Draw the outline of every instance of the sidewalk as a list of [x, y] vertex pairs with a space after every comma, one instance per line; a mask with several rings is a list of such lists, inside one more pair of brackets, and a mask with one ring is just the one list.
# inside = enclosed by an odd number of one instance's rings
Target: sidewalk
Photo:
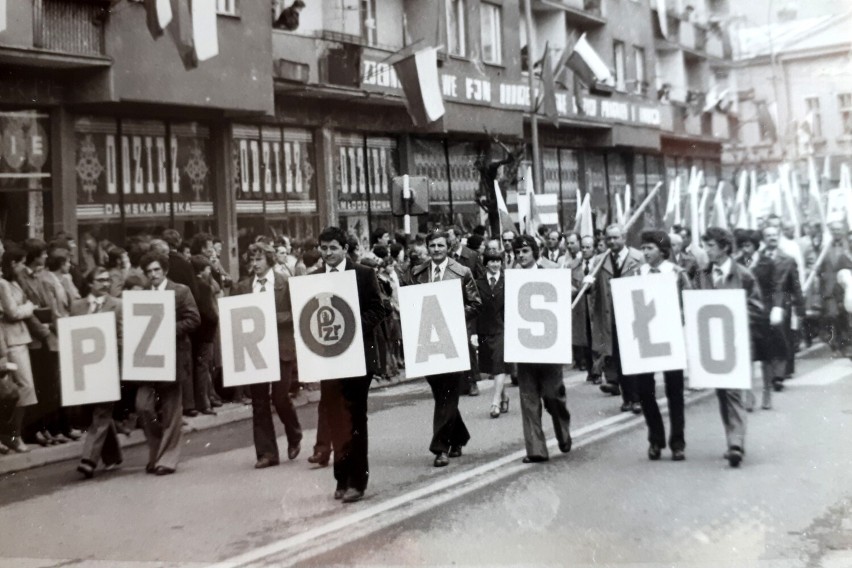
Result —
[[[7, 455], [0, 455], [0, 475], [17, 472], [59, 462], [79, 459], [82, 447], [82, 440], [54, 446], [42, 447], [35, 444], [28, 444], [31, 451], [23, 454], [11, 453]], [[251, 406], [237, 403], [227, 403], [221, 407], [216, 409], [217, 415], [202, 415], [192, 418], [184, 418], [183, 433], [196, 432], [219, 427], [234, 422], [251, 419], [252, 413]], [[310, 390], [303, 388], [292, 401], [297, 408], [317, 403], [320, 397], [320, 389]], [[415, 379], [407, 378], [404, 371], [388, 381], [372, 381], [371, 390], [383, 390]], [[135, 429], [130, 436], [118, 435], [123, 448], [130, 447], [146, 443], [142, 429]]]

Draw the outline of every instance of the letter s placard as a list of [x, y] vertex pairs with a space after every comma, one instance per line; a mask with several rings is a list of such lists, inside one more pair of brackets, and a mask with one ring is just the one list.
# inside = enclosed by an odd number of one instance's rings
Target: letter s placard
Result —
[[122, 381], [176, 382], [176, 316], [174, 291], [145, 290], [147, 291], [125, 291], [122, 295], [123, 344], [122, 361]]
[[571, 291], [571, 270], [513, 269], [505, 271], [505, 297], [504, 356], [506, 362], [531, 363], [549, 363], [568, 364], [572, 362]]
[[737, 288], [736, 290], [701, 290], [685, 291], [683, 295], [687, 354], [689, 370], [689, 387], [694, 388], [751, 389], [752, 369], [749, 325], [745, 291]]
[[61, 398], [63, 406], [74, 406], [120, 400], [120, 382], [115, 313], [110, 312], [61, 318], [57, 320], [61, 384]]
[[273, 295], [264, 293], [257, 294], [251, 293], [219, 298], [220, 329], [223, 379], [223, 386], [229, 387], [268, 382], [280, 381], [278, 334], [275, 302]]
[[661, 273], [642, 276], [614, 279], [610, 281], [622, 369], [625, 375], [683, 369], [687, 364], [678, 290], [675, 273]]

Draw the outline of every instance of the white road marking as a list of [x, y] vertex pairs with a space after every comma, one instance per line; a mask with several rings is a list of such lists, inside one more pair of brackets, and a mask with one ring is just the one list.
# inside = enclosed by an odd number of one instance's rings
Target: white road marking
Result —
[[823, 386], [831, 384], [852, 375], [852, 363], [846, 358], [833, 360], [826, 365], [785, 382], [785, 385], [794, 388], [800, 386]]

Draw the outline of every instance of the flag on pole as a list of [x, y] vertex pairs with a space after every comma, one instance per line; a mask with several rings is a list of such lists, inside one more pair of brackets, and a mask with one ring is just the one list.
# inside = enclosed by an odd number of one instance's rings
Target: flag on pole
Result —
[[193, 41], [193, 23], [190, 5], [190, 0], [172, 0], [172, 9], [175, 25], [170, 28], [170, 32], [174, 39], [184, 66], [187, 70], [196, 68], [198, 64]]
[[675, 180], [675, 188], [674, 199], [675, 203], [674, 214], [674, 224], [682, 224], [683, 221], [682, 216], [682, 194], [681, 190], [682, 182], [682, 178], [678, 175]]
[[580, 225], [582, 212], [582, 196], [579, 187], [575, 189], [576, 193], [575, 199], [576, 205], [576, 210], [574, 228], [574, 232], [579, 232]]
[[581, 208], [581, 220], [579, 230], [581, 237], [594, 237], [594, 232], [593, 221], [590, 198], [590, 194], [588, 193], [584, 196]]
[[840, 182], [839, 187], [845, 189], [852, 190], [852, 175], [850, 175], [850, 170], [848, 164], [844, 163], [841, 163], [840, 168]]
[[609, 67], [589, 43], [586, 39], [586, 35], [584, 32], [575, 44], [572, 53], [566, 60], [566, 64], [585, 85], [590, 86], [599, 83], [610, 85], [614, 85], [614, 79]]
[[192, 22], [192, 36], [196, 60], [199, 62], [207, 60], [219, 54], [217, 19], [216, 0], [192, 0], [191, 10]]
[[615, 200], [616, 216], [617, 223], [622, 224], [625, 222], [625, 214], [624, 209], [622, 204], [622, 200], [620, 195], [616, 193], [614, 197]]
[[661, 33], [664, 39], [668, 39], [669, 32], [668, 28], [668, 24], [666, 2], [665, 0], [656, 0], [657, 17]]
[[444, 104], [440, 86], [437, 64], [437, 48], [430, 47], [420, 50], [394, 63], [393, 65], [404, 91], [406, 107], [413, 121], [416, 126], [426, 126], [441, 118], [445, 112]]
[[711, 221], [711, 225], [729, 229], [729, 223], [726, 209], [723, 197], [723, 186], [724, 182], [720, 181], [718, 185], [714, 200]]
[[831, 178], [831, 170], [830, 155], [826, 155], [823, 165], [822, 177], [826, 182], [830, 182]]
[[517, 199], [518, 219], [518, 223], [521, 234], [528, 234], [528, 227], [531, 220], [530, 201], [529, 195], [532, 189], [532, 169], [528, 166], [525, 171], [523, 187], [523, 194], [519, 190]]
[[624, 198], [624, 215], [625, 219], [629, 219], [632, 207], [632, 197], [631, 186], [627, 183], [625, 187]]
[[506, 203], [504, 199], [497, 180], [494, 180], [494, 187], [501, 234], [509, 230], [515, 231], [515, 226], [507, 207]]
[[709, 197], [709, 187], [705, 184], [702, 189], [701, 197], [699, 203], [699, 228], [696, 234], [698, 235], [702, 234], [706, 231], [707, 225], [706, 221], [707, 217], [707, 208]]
[[549, 46], [546, 44], [541, 74], [542, 90], [542, 110], [544, 115], [549, 118], [554, 127], [558, 128], [559, 122], [559, 118], [556, 100], [556, 89], [554, 72], [552, 64]]
[[[146, 12], [146, 23], [150, 33], [156, 39], [163, 35], [164, 31], [173, 18], [173, 15], [170, 0], [146, 0], [144, 5]], [[0, 1], [5, 2], [5, 0]]]
[[0, 32], [5, 31], [7, 27], [7, 4], [6, 0], [0, 0]]

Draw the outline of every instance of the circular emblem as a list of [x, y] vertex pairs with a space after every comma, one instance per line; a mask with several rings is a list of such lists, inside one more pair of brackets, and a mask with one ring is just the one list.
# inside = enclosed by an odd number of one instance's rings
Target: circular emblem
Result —
[[[352, 308], [341, 298], [334, 295], [329, 296], [323, 295], [315, 297], [308, 301], [301, 313], [299, 321], [299, 327], [301, 335], [307, 347], [314, 353], [323, 357], [333, 357], [341, 354], [348, 349], [354, 339], [355, 331], [355, 318]], [[321, 304], [320, 297], [327, 297]]]

